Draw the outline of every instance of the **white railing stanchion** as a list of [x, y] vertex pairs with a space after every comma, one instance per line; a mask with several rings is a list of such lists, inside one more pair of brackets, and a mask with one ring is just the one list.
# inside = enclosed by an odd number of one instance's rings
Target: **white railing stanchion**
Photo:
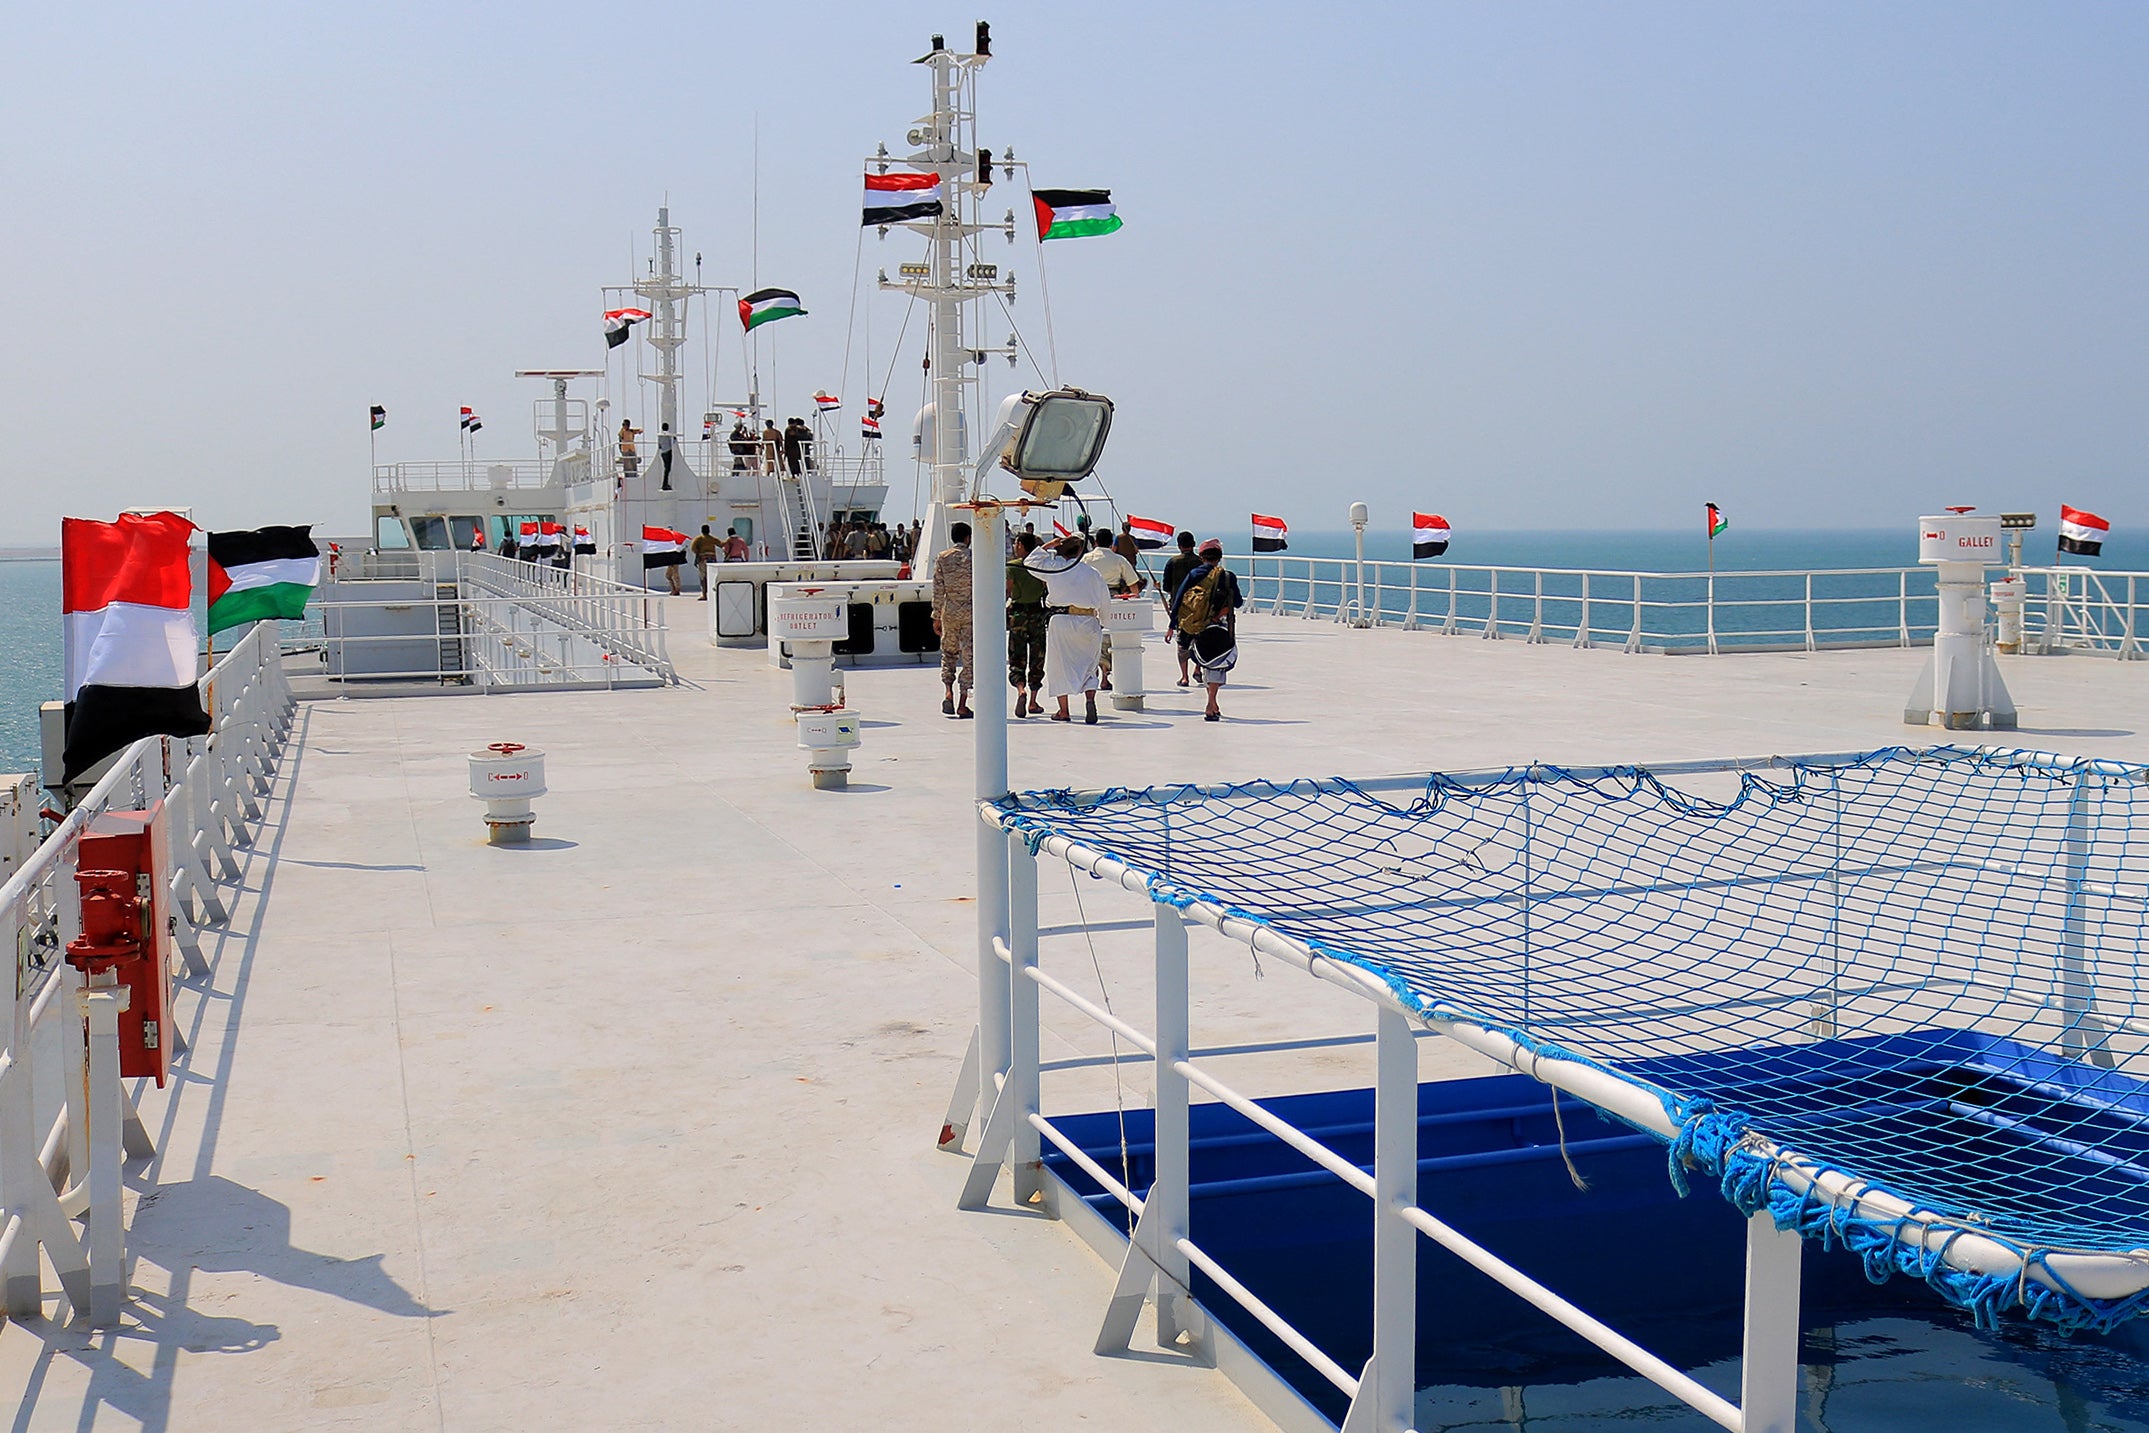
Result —
[[1800, 1335], [1799, 1318], [1802, 1239], [1796, 1232], [1779, 1230], [1765, 1208], [1747, 1219], [1744, 1327], [1740, 1398], [1742, 1433], [1797, 1433]]
[[1443, 635], [1457, 635], [1459, 630], [1457, 569], [1451, 566], [1448, 570], [1447, 609], [1441, 631]]
[[1002, 1098], [1012, 1102], [1014, 1123], [1010, 1155], [1015, 1203], [1029, 1205], [1043, 1193], [1039, 1134], [1030, 1120], [1041, 1112], [1039, 1063], [1040, 1059], [1039, 992], [1035, 976], [1039, 955], [1038, 869], [1022, 835], [1009, 835], [1009, 937], [1011, 989], [1010, 1067]]
[[1418, 1113], [1418, 1051], [1410, 1021], [1399, 1011], [1384, 1005], [1377, 1010], [1373, 1253], [1374, 1267], [1373, 1348], [1341, 1433], [1402, 1433], [1413, 1426], [1417, 1337], [1417, 1230], [1403, 1215], [1417, 1205]]
[[1814, 619], [1813, 574], [1809, 572], [1805, 575], [1804, 588], [1804, 626], [1805, 648], [1809, 652], [1818, 650]]
[[1190, 1262], [1180, 1244], [1190, 1237], [1190, 1082], [1180, 1068], [1190, 1056], [1187, 936], [1183, 917], [1169, 902], [1152, 902], [1156, 982], [1154, 1178], [1134, 1228], [1095, 1348], [1100, 1355], [1127, 1351], [1144, 1299], [1154, 1290], [1158, 1345], [1171, 1346], [1195, 1326], [1191, 1312]]
[[1591, 573], [1585, 570], [1580, 575], [1580, 616], [1572, 645], [1578, 648], [1589, 648], [1593, 647], [1591, 597]]
[[130, 1004], [130, 993], [112, 988], [85, 988], [77, 991], [81, 1017], [88, 1025], [87, 1056], [83, 1073], [88, 1114], [88, 1162], [82, 1180], [88, 1196], [87, 1239], [91, 1281], [90, 1323], [96, 1328], [118, 1325], [124, 1298], [124, 1239], [122, 1227], [122, 1090], [119, 1069], [118, 1015]]
[[1643, 621], [1644, 611], [1642, 596], [1642, 577], [1638, 574], [1633, 574], [1632, 579], [1633, 622], [1624, 649], [1626, 653], [1635, 654], [1643, 651], [1644, 639]]

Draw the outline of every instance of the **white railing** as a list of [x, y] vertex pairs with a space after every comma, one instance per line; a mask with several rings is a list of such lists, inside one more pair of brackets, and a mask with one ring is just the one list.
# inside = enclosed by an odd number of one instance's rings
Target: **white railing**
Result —
[[475, 458], [467, 460], [422, 461], [375, 465], [373, 485], [375, 493], [494, 491], [506, 491], [544, 488], [551, 484], [550, 463], [537, 459], [502, 460]]
[[170, 835], [169, 868], [153, 873], [175, 951], [189, 974], [207, 975], [196, 932], [203, 924], [227, 925], [231, 915], [219, 883], [240, 881], [236, 849], [251, 846], [295, 707], [282, 671], [274, 623], [257, 624], [200, 682], [211, 733], [198, 739], [145, 738], [128, 747], [0, 892], [0, 908], [14, 931], [17, 965], [11, 1023], [0, 1061], [0, 1273], [6, 1316], [27, 1320], [44, 1315], [43, 1257], [49, 1260], [73, 1314], [104, 1328], [118, 1324], [126, 1292], [121, 1168], [123, 1160], [155, 1153], [119, 1074], [118, 1013], [127, 996], [118, 986], [85, 983], [63, 954], [82, 929], [76, 874], [82, 836], [95, 818], [109, 811], [146, 810], [162, 801]]
[[1933, 569], [1917, 567], [1750, 572], [1681, 573], [1432, 564], [1270, 554], [1233, 557], [1251, 611], [1313, 619], [1587, 647], [1612, 646], [1628, 651], [1719, 651], [1901, 646], [1930, 642], [1938, 616]]
[[[1544, 1071], [1530, 1051], [1485, 1026], [1413, 1015], [1375, 974], [1337, 961], [1224, 907], [1198, 902], [1183, 910], [1153, 897], [1146, 874], [1063, 835], [1047, 835], [1034, 853], [1024, 832], [1007, 835], [1007, 923], [980, 961], [980, 1020], [939, 1137], [942, 1148], [960, 1147], [973, 1109], [986, 1118], [958, 1204], [964, 1210], [983, 1209], [1007, 1169], [1017, 1206], [1054, 1208], [1040, 1156], [1049, 1141], [1134, 1221], [1095, 1350], [1124, 1352], [1144, 1304], [1154, 1303], [1160, 1344], [1188, 1335], [1213, 1359], [1218, 1346], [1190, 1290], [1195, 1269], [1351, 1402], [1345, 1430], [1409, 1428], [1414, 1407], [1418, 1236], [1425, 1236], [1731, 1433], [1794, 1433], [1799, 1381], [1797, 1310], [1801, 1244], [1797, 1233], [1778, 1230], [1766, 1209], [1746, 1220], [1746, 1302], [1740, 1397], [1735, 1403], [1575, 1304], [1419, 1204], [1419, 1039], [1440, 1035], [1574, 1094], [1645, 1130], [1660, 1131], [1665, 1116], [1656, 1099], [1608, 1076]], [[1191, 1095], [1197, 1087], [1374, 1203], [1373, 1353], [1355, 1374], [1254, 1293], [1191, 1238]], [[1372, 1034], [1196, 1049], [1191, 1043], [1188, 926], [1198, 925], [1349, 992], [1375, 1007]], [[1148, 900], [1154, 944], [1153, 1027], [1145, 1031], [1040, 968], [1039, 859], [1053, 859]], [[1367, 1043], [1375, 1045], [1374, 1162], [1362, 1166], [1232, 1087], [1215, 1069], [1223, 1058]], [[1043, 1112], [1042, 1076], [1127, 1060], [1154, 1064], [1152, 1180], [1146, 1190], [1131, 1189]], [[1139, 1053], [1046, 1061], [1041, 1058], [1040, 994], [1049, 994]], [[1671, 775], [1750, 769], [1765, 762], [1692, 762], [1659, 768]], [[988, 828], [1000, 828], [998, 810], [986, 802], [978, 810]], [[1400, 778], [1365, 788], [1411, 787]]]
[[292, 639], [292, 649], [320, 650], [331, 676], [344, 680], [440, 682], [486, 689], [536, 687], [619, 687], [676, 684], [678, 678], [668, 653], [668, 629], [661, 595], [589, 574], [485, 553], [430, 552], [408, 554], [408, 563], [378, 566], [375, 576], [453, 590], [451, 595], [363, 597], [361, 583], [339, 585], [335, 596], [316, 601], [325, 635]]
[[[1937, 619], [1936, 581], [1932, 567], [1680, 573], [1438, 564], [1270, 554], [1233, 557], [1251, 611], [1310, 619], [1579, 646], [1614, 646], [1630, 652], [1707, 652], [1911, 646], [1930, 643]], [[2057, 567], [2017, 569], [2026, 586], [2026, 651], [2102, 653], [2132, 660], [2149, 654], [2149, 574]]]
[[2018, 573], [2025, 583], [2025, 649], [2042, 652], [2077, 651], [2114, 656], [2124, 661], [2149, 658], [2149, 573], [2099, 571], [2081, 567], [2021, 568]]

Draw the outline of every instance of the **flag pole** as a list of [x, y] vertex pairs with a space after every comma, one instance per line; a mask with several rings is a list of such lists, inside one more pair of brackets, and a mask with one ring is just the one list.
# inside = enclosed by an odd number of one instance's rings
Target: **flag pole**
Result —
[[1706, 605], [1705, 609], [1707, 650], [1711, 655], [1717, 652], [1716, 633], [1714, 623], [1714, 580], [1715, 572], [1713, 551], [1716, 523], [1716, 511], [1712, 504], [1705, 514], [1705, 526], [1707, 534], [1707, 568]]

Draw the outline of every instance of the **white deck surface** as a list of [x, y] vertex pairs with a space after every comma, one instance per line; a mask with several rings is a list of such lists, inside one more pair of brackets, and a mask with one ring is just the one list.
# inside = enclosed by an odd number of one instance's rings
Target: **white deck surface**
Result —
[[[670, 605], [685, 690], [314, 702], [305, 707], [231, 933], [211, 943], [215, 988], [179, 1000], [195, 1054], [173, 1089], [142, 1097], [160, 1157], [130, 1170], [133, 1307], [117, 1333], [32, 1324], [0, 1330], [0, 1373], [17, 1429], [943, 1429], [993, 1427], [1209, 1430], [1267, 1426], [1222, 1376], [1158, 1352], [1091, 1356], [1112, 1273], [1062, 1227], [1006, 1208], [964, 1216], [952, 1207], [965, 1163], [931, 1148], [975, 1009], [969, 724], [944, 720], [928, 669], [852, 673], [849, 695], [869, 720], [849, 792], [811, 791], [786, 712], [790, 680], [753, 653], [706, 648], [691, 598]], [[1635, 761], [1834, 750], [1945, 737], [1897, 720], [1922, 651], [1670, 659], [1255, 619], [1221, 725], [1177, 689], [1095, 729], [1023, 722], [1012, 740], [1016, 787], [1390, 772], [1529, 761]], [[2029, 747], [2149, 759], [2149, 662], [2003, 658]], [[1370, 1012], [1288, 969], [1254, 976], [1247, 955], [1195, 935], [1197, 1043], [1366, 1029]], [[464, 783], [464, 754], [497, 739], [543, 747], [551, 784], [530, 849], [490, 849]], [[1146, 1024], [1145, 936], [1048, 940], [1046, 965]], [[1258, 1092], [1366, 1083], [1367, 1049], [1243, 1069]], [[1110, 1108], [1109, 1071], [1046, 1086], [1048, 1109]], [[1110, 1044], [1047, 1002], [1047, 1059]], [[1143, 918], [1141, 904], [1083, 881], [1088, 917]], [[1066, 873], [1044, 870], [1047, 926], [1077, 914]], [[1473, 1067], [1428, 1043], [1427, 1073]], [[1147, 1070], [1131, 1068], [1123, 1097], [1147, 1102]], [[1172, 676], [1153, 647], [1151, 684]]]

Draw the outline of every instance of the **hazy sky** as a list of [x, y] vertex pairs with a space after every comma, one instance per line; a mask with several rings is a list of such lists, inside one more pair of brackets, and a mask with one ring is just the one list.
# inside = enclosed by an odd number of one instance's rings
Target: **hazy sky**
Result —
[[[1119, 403], [1106, 481], [1137, 512], [1236, 525], [1250, 506], [1327, 528], [1360, 496], [1390, 525], [1422, 505], [1473, 527], [1686, 527], [1711, 497], [1749, 527], [1896, 525], [1941, 503], [2093, 507], [2118, 524], [2149, 523], [2143, 435], [2149, 357], [2149, 6], [1951, 4], [993, 5], [996, 56], [980, 83], [985, 143], [1016, 148], [1041, 186], [1110, 186], [1128, 227], [1046, 250], [1061, 375]], [[851, 307], [861, 157], [924, 111], [926, 36], [967, 37], [973, 11], [913, 5], [432, 4], [15, 6], [0, 104], [0, 544], [53, 542], [60, 513], [188, 503], [209, 526], [311, 520], [343, 532], [364, 526], [367, 405], [388, 406], [382, 460], [453, 456], [459, 403], [486, 416], [482, 454], [524, 455], [535, 387], [514, 368], [602, 363], [599, 285], [624, 282], [666, 194], [710, 283], [752, 281], [753, 126], [760, 123], [759, 281], [798, 289], [811, 314], [764, 330], [780, 408], [803, 412], [812, 387], [879, 388], [904, 301], [874, 298], [872, 379]], [[1043, 339], [1033, 248], [1006, 245], [1027, 336]], [[891, 436], [906, 432], [918, 386], [916, 323], [889, 390]], [[922, 240], [865, 238], [862, 276], [915, 255]]]

